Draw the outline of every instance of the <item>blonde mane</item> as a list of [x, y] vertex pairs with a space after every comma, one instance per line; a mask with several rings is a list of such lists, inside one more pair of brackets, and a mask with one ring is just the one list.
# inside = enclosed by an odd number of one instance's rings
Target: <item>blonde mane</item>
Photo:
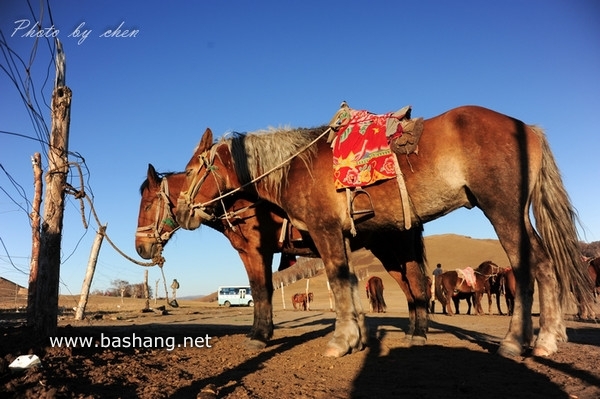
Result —
[[309, 172], [312, 166], [312, 160], [317, 152], [316, 145], [308, 145], [325, 131], [326, 127], [311, 129], [272, 128], [245, 134], [234, 133], [232, 138], [224, 139], [229, 148], [235, 166], [237, 175], [242, 185], [252, 181], [268, 171], [273, 171], [260, 178], [255, 184], [280, 199], [282, 185], [286, 178], [292, 158], [300, 158]]

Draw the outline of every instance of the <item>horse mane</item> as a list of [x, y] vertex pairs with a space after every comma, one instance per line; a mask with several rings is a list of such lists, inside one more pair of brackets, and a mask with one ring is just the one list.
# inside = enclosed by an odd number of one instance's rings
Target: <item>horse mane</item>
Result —
[[[168, 177], [175, 174], [182, 173], [180, 172], [157, 172], [156, 174], [158, 179], [156, 180], [161, 180], [166, 177]], [[139, 191], [141, 196], [143, 193], [149, 186], [149, 182], [148, 178], [146, 178], [141, 185]]]
[[299, 158], [310, 172], [313, 159], [318, 151], [316, 145], [307, 146], [328, 128], [323, 126], [318, 128], [309, 129], [305, 128], [271, 128], [267, 130], [261, 130], [245, 134], [234, 132], [231, 137], [222, 139], [228, 146], [235, 166], [237, 177], [242, 185], [249, 183], [266, 172], [272, 171], [254, 183], [261, 185], [267, 191], [273, 194], [276, 198], [280, 198], [282, 185], [289, 171], [290, 161], [295, 157]]

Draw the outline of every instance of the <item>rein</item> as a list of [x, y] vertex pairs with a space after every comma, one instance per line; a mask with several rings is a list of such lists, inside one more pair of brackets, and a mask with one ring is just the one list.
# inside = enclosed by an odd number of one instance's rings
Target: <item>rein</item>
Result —
[[[190, 215], [195, 211], [199, 212], [201, 218], [205, 221], [210, 221], [215, 219], [215, 215], [207, 212], [206, 206], [211, 204], [217, 201], [221, 201], [225, 198], [232, 195], [257, 182], [276, 170], [281, 168], [287, 164], [296, 157], [316, 143], [323, 137], [328, 134], [330, 129], [326, 129], [325, 131], [298, 151], [277, 165], [246, 183], [224, 194], [222, 193], [216, 176], [220, 177], [216, 171], [217, 169], [214, 165], [214, 159], [216, 155], [216, 147], [211, 148], [210, 152], [210, 156], [207, 160], [205, 153], [198, 155], [201, 164], [197, 171], [193, 181], [190, 185], [189, 190], [181, 192], [178, 201], [178, 206], [181, 204], [188, 207]], [[203, 203], [192, 203], [202, 184], [211, 172], [214, 174], [219, 190], [219, 196]], [[200, 176], [200, 171], [204, 165], [205, 169], [204, 175]]]

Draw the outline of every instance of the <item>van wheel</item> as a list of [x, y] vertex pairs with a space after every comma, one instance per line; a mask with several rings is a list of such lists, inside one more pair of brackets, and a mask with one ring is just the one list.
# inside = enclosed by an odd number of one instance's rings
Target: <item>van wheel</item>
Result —
[[254, 307], [254, 303], [252, 300], [248, 302], [248, 306], [250, 307]]
[[225, 301], [224, 306], [226, 307], [230, 307], [231, 305], [232, 304], [228, 301]]

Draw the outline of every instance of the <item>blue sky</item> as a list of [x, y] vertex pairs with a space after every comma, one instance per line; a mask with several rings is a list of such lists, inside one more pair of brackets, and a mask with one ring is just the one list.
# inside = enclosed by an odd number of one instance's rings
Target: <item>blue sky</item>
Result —
[[[18, 27], [40, 21], [46, 32], [58, 35], [67, 56], [67, 84], [73, 92], [69, 149], [85, 158], [87, 192], [94, 195], [95, 207], [111, 239], [130, 256], [136, 256], [133, 243], [140, 197], [138, 191], [150, 162], [160, 171], [181, 171], [207, 126], [218, 136], [229, 131], [251, 131], [273, 126], [316, 126], [328, 121], [343, 99], [353, 107], [383, 114], [411, 103], [414, 116], [431, 117], [463, 104], [482, 105], [544, 128], [563, 174], [564, 182], [581, 219], [580, 238], [588, 242], [600, 240], [599, 177], [600, 118], [600, 4], [596, 1], [568, 1], [546, 0], [488, 2], [478, 1], [366, 2], [280, 1], [146, 1], [142, 3], [117, 1], [50, 1], [40, 19], [40, 1], [1, 1], [0, 26], [3, 36], [0, 78], [0, 206], [0, 275], [27, 286], [31, 232], [27, 218], [33, 189], [30, 156], [46, 148], [38, 142], [4, 132], [36, 137], [36, 130], [8, 73], [7, 47], [27, 62], [33, 58], [31, 94], [35, 94], [47, 123], [54, 71], [47, 40], [39, 39], [35, 57], [30, 57], [37, 41]], [[239, 257], [222, 235], [205, 227], [193, 232], [179, 231], [165, 249], [167, 279], [177, 278], [181, 282], [180, 296], [213, 292], [218, 285], [248, 282]], [[87, 231], [82, 225], [78, 202], [69, 197], [65, 212], [61, 294], [79, 293], [97, 225], [92, 219]], [[424, 226], [426, 235], [453, 233], [479, 238], [497, 238], [490, 224], [477, 209], [460, 210]], [[127, 261], [104, 242], [92, 288], [106, 288], [114, 278], [142, 282], [143, 268]], [[134, 37], [100, 37], [108, 30], [117, 30], [135, 32]], [[161, 277], [158, 268], [150, 269], [150, 284]], [[24, 67], [17, 64], [17, 72], [24, 78]], [[78, 185], [79, 177], [72, 173], [71, 180]]]

